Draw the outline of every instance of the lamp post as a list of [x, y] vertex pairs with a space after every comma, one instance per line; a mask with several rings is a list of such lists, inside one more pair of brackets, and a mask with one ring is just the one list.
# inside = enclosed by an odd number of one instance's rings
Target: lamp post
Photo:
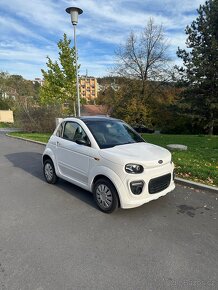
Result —
[[66, 10], [67, 13], [71, 15], [71, 21], [74, 28], [74, 46], [75, 50], [76, 64], [76, 78], [77, 96], [77, 114], [79, 118], [80, 116], [80, 97], [79, 86], [78, 71], [78, 67], [77, 60], [78, 56], [76, 42], [76, 26], [78, 22], [78, 15], [82, 14], [83, 12], [83, 10], [79, 8], [75, 7], [68, 7]]

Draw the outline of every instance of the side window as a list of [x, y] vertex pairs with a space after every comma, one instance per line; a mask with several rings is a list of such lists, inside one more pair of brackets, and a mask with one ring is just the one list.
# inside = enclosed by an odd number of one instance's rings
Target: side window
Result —
[[64, 127], [63, 134], [63, 138], [68, 140], [72, 141], [74, 140], [75, 130], [76, 132], [75, 123], [70, 122], [66, 122]]
[[63, 138], [74, 142], [75, 142], [79, 140], [82, 140], [86, 142], [87, 144], [90, 143], [90, 142], [87, 135], [80, 125], [76, 123], [72, 122], [66, 122], [65, 127], [64, 125]]
[[59, 126], [57, 132], [56, 131], [56, 136], [61, 137], [62, 137], [63, 129], [63, 123], [64, 125], [63, 121]]
[[88, 137], [85, 132], [80, 125], [77, 125], [77, 126], [74, 138], [74, 142], [76, 142], [78, 140], [82, 140], [86, 142], [88, 142]]

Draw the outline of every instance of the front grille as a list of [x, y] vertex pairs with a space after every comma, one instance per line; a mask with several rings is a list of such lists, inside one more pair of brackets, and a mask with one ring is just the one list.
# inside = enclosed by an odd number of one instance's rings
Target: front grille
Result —
[[171, 178], [171, 173], [164, 175], [163, 176], [152, 179], [149, 181], [148, 188], [150, 194], [154, 194], [162, 191], [167, 188], [170, 184]]

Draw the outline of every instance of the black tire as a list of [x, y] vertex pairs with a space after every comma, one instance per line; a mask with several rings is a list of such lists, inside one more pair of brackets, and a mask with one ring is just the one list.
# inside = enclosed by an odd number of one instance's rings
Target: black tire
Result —
[[94, 185], [93, 192], [95, 201], [98, 207], [102, 212], [107, 213], [111, 213], [115, 211], [118, 208], [119, 202], [118, 194], [116, 189], [111, 181], [105, 178], [100, 178], [102, 179], [97, 180], [95, 184]]
[[51, 159], [46, 159], [44, 162], [43, 170], [44, 176], [47, 182], [47, 183], [51, 184], [55, 184], [57, 182], [58, 178], [55, 171], [54, 165]]

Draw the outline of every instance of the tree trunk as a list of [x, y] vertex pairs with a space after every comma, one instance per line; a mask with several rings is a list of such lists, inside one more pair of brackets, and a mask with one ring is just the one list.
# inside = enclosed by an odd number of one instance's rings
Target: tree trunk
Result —
[[209, 127], [208, 131], [208, 135], [213, 135], [214, 123], [213, 113], [211, 113], [209, 122], [208, 127]]

